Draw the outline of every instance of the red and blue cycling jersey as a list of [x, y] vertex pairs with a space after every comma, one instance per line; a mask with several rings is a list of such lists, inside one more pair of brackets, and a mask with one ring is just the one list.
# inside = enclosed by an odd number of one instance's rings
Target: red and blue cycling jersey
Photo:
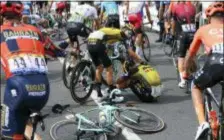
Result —
[[40, 32], [36, 27], [29, 25], [22, 24], [17, 26], [12, 26], [12, 23], [9, 22], [4, 24], [1, 27], [1, 62], [6, 75], [7, 79], [13, 76], [14, 75], [25, 75], [30, 74], [47, 73], [47, 68], [44, 55], [44, 41], [42, 36]]

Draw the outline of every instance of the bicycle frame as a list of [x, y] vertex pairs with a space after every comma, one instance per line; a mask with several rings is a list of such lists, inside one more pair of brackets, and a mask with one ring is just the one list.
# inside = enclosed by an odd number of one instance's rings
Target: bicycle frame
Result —
[[[140, 114], [138, 114], [134, 112], [128, 111], [124, 109], [117, 106], [109, 105], [102, 105], [104, 106], [99, 106], [99, 108], [95, 108], [81, 113], [75, 115], [78, 120], [78, 130], [85, 131], [101, 132], [105, 132], [108, 133], [113, 132], [111, 128], [115, 125], [112, 124], [115, 122], [115, 118], [113, 117], [116, 110], [125, 110], [123, 111], [130, 113], [127, 115], [121, 115], [126, 119], [134, 123], [139, 123], [140, 117], [141, 117]], [[96, 110], [98, 110], [106, 112], [107, 122], [106, 120], [107, 124], [103, 127], [100, 127], [97, 123], [90, 120], [85, 116], [84, 117], [84, 113], [86, 113], [91, 112]], [[83, 122], [94, 127], [96, 127], [91, 129], [83, 128], [82, 125]], [[130, 116], [136, 117], [134, 118], [136, 119], [131, 118]]]
[[211, 104], [211, 110], [209, 109], [210, 107], [209, 108], [208, 98], [214, 101], [215, 105], [217, 106], [219, 110], [218, 111], [218, 121], [219, 127], [218, 125], [219, 129], [218, 127], [219, 132], [218, 130], [217, 134], [218, 140], [223, 140], [218, 138], [221, 138], [219, 137], [223, 138], [224, 128], [223, 129], [224, 121], [223, 107], [224, 97], [224, 85], [222, 85], [221, 102], [218, 101], [215, 96], [211, 89], [212, 88], [207, 88], [205, 92], [205, 96], [207, 96], [205, 103], [206, 107], [206, 112], [209, 113], [212, 109], [213, 111], [213, 107]]

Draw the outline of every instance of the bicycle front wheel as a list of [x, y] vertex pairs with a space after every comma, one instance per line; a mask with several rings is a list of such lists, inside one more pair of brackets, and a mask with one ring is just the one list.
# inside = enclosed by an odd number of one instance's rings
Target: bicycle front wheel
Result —
[[52, 125], [51, 129], [50, 130], [50, 135], [53, 140], [93, 140], [107, 140], [107, 137], [105, 133], [99, 133], [89, 132], [85, 132], [81, 135], [79, 139], [78, 139], [77, 134], [81, 132], [77, 129], [78, 123], [72, 120], [61, 120], [63, 121], [59, 121]]
[[151, 112], [146, 111], [142, 109], [134, 108], [123, 108], [121, 109], [116, 111], [115, 113], [115, 117], [118, 122], [125, 126], [134, 130], [134, 131], [141, 132], [150, 133], [162, 131], [165, 126], [165, 124], [162, 119], [153, 113]]
[[151, 56], [151, 51], [150, 42], [147, 35], [145, 34], [143, 34], [143, 49], [142, 47], [143, 55], [144, 59], [148, 62], [150, 62]]
[[77, 64], [72, 73], [71, 79], [70, 82], [70, 90], [72, 97], [75, 101], [79, 103], [83, 103], [88, 99], [91, 94], [93, 88], [93, 84], [92, 84], [94, 80], [95, 75], [94, 75], [95, 73], [91, 62], [84, 60], [82, 60]]

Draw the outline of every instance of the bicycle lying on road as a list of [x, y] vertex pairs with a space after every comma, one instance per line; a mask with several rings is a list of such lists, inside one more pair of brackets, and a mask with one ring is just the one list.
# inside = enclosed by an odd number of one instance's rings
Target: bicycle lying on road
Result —
[[[51, 109], [55, 113], [61, 113], [65, 110], [71, 114], [68, 120], [59, 121], [52, 125], [50, 132], [51, 138], [54, 140], [65, 140], [69, 139], [78, 140], [88, 140], [92, 139], [97, 140], [106, 140], [110, 136], [116, 136], [120, 134], [121, 130], [115, 123], [116, 121], [124, 126], [132, 129], [137, 132], [146, 133], [153, 133], [161, 131], [165, 126], [165, 125], [162, 119], [153, 113], [134, 107], [123, 107], [115, 106], [112, 100], [116, 95], [116, 94], [120, 94], [121, 90], [116, 89], [111, 92], [108, 102], [102, 103], [99, 107], [88, 110], [81, 113], [75, 113], [70, 110], [65, 109], [70, 105], [62, 106], [57, 104]], [[65, 129], [66, 131], [62, 130]], [[67, 132], [70, 131], [70, 133]]]

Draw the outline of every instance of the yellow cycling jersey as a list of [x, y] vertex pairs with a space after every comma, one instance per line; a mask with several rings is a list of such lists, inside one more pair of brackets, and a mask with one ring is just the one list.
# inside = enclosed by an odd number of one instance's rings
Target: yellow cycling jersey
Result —
[[98, 30], [101, 31], [106, 35], [106, 39], [105, 37], [107, 43], [110, 44], [112, 44], [122, 39], [121, 32], [123, 32], [119, 29], [115, 28], [104, 27]]

